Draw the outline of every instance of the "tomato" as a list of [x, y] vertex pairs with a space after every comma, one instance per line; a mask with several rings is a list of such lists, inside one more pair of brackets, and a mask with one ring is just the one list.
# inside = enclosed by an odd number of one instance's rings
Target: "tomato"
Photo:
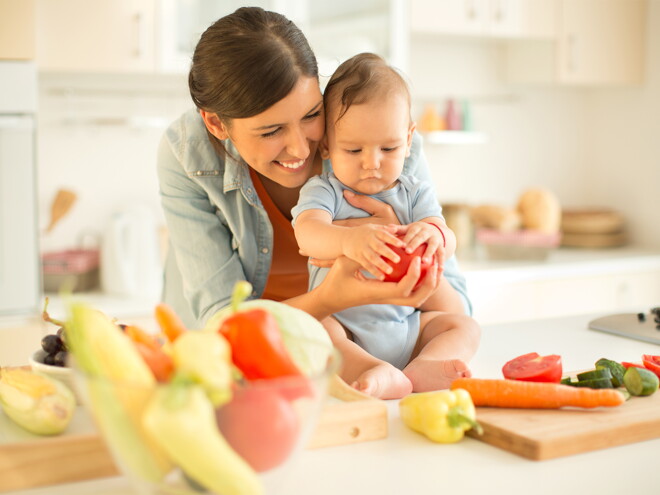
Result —
[[[411, 253], [407, 253], [404, 247], [398, 247], [387, 244], [400, 258], [399, 262], [395, 263], [391, 260], [384, 258], [387, 263], [394, 269], [390, 274], [385, 274], [384, 282], [399, 282], [406, 274], [412, 260], [416, 257], [422, 257], [428, 244], [423, 243]], [[418, 282], [422, 280], [431, 266], [432, 266], [432, 263], [425, 263], [422, 259], [420, 276]], [[403, 238], [403, 235], [399, 235], [398, 238]]]
[[300, 423], [296, 412], [289, 401], [284, 398], [279, 391], [269, 386], [255, 386], [235, 390], [232, 400], [216, 411], [216, 418], [219, 430], [234, 450], [255, 470], [261, 472], [277, 467], [287, 459], [294, 449], [300, 433]]
[[643, 364], [639, 363], [625, 362], [621, 362], [622, 365], [627, 369], [631, 367], [633, 367], [644, 368]]
[[516, 380], [542, 382], [552, 382], [556, 383], [560, 382], [562, 375], [562, 366], [561, 357], [557, 355], [540, 356], [537, 352], [533, 352], [515, 358], [509, 361], [503, 366], [502, 371], [505, 378]]
[[643, 355], [642, 357], [643, 363], [645, 368], [653, 372], [660, 377], [660, 356], [650, 355]]

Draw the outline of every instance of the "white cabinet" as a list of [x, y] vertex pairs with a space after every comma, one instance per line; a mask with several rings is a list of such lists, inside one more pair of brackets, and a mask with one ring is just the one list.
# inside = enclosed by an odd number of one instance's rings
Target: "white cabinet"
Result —
[[34, 0], [0, 0], [0, 60], [30, 60], [34, 59], [35, 51], [35, 26], [34, 17], [35, 5]]
[[511, 82], [540, 83], [554, 82], [577, 85], [619, 85], [640, 83], [643, 79], [647, 0], [558, 0], [558, 35], [554, 43], [510, 43], [507, 50], [507, 77]]
[[410, 28], [412, 33], [422, 33], [467, 36], [514, 38], [551, 38], [555, 36], [556, 16], [555, 0], [415, 0], [410, 3]]
[[152, 72], [156, 69], [155, 30], [155, 10], [156, 0], [96, 0], [92, 2], [88, 0], [38, 0], [36, 16], [37, 34], [37, 63], [40, 70], [105, 72]]

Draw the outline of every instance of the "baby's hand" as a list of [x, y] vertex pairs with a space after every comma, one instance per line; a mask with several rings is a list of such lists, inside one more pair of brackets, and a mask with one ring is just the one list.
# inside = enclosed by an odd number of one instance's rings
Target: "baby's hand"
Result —
[[397, 226], [397, 234], [404, 234], [403, 241], [406, 247], [406, 252], [411, 253], [422, 244], [426, 243], [427, 247], [423, 255], [423, 261], [430, 264], [434, 256], [441, 267], [445, 260], [445, 239], [439, 227], [428, 222], [420, 221], [403, 226]]
[[399, 227], [391, 225], [365, 224], [355, 227], [351, 227], [344, 238], [342, 249], [344, 255], [356, 261], [368, 272], [379, 280], [383, 280], [385, 275], [391, 273], [392, 267], [382, 258], [386, 258], [397, 264], [401, 258], [387, 245], [389, 244], [398, 247], [404, 247], [403, 241], [395, 236], [394, 231]]

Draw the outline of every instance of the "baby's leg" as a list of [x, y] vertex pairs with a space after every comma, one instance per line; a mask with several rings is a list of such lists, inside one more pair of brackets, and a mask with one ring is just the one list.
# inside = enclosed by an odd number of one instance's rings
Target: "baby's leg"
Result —
[[382, 399], [394, 399], [401, 398], [412, 391], [412, 384], [406, 375], [400, 370], [392, 365], [373, 356], [351, 340], [345, 328], [335, 319], [331, 317], [322, 321], [335, 347], [341, 352], [343, 360], [342, 370], [340, 374], [342, 379], [355, 388], [369, 395]]
[[414, 392], [421, 392], [444, 389], [448, 388], [455, 378], [472, 376], [467, 363], [477, 350], [480, 338], [480, 328], [474, 319], [464, 315], [443, 313], [439, 312], [427, 312], [421, 314], [420, 331], [420, 336], [412, 354], [413, 358], [403, 371], [412, 383]]

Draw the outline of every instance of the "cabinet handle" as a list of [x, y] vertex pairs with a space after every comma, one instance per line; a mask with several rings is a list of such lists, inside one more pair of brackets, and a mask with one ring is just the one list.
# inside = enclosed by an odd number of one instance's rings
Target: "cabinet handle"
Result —
[[139, 58], [143, 57], [146, 51], [145, 48], [145, 43], [146, 39], [145, 32], [145, 24], [144, 15], [139, 12], [134, 15], [134, 22], [135, 38], [134, 49], [133, 53], [136, 58]]

